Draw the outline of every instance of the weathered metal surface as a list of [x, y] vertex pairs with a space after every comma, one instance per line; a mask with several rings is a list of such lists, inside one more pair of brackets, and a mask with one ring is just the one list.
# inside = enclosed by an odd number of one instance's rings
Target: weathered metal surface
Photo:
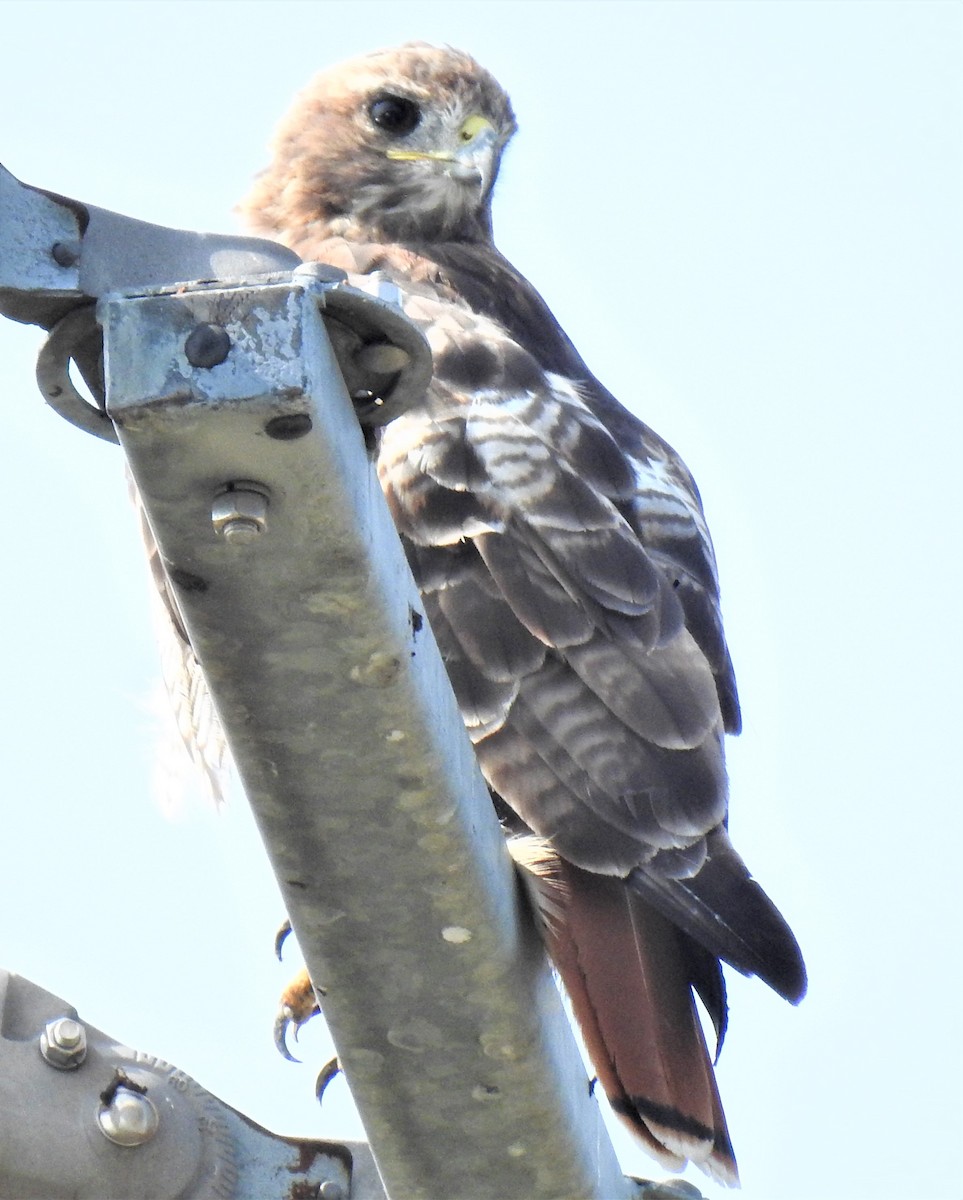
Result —
[[114, 291], [200, 280], [249, 278], [261, 274], [290, 270], [301, 261], [291, 250], [263, 239], [173, 229], [144, 222], [22, 183], [0, 164], [0, 313], [15, 320], [49, 327], [85, 298], [97, 298]]
[[[79, 1021], [75, 1008], [30, 981], [0, 969], [0, 1200], [290, 1200], [318, 1196], [331, 1200], [378, 1200], [386, 1200], [366, 1145], [283, 1138], [259, 1127], [216, 1098], [179, 1069], [157, 1058], [123, 1047], [91, 1025]], [[57, 1025], [69, 1040], [78, 1029], [84, 1041], [85, 1056], [69, 1065], [51, 1061], [43, 1050]]]
[[[107, 347], [107, 405], [139, 487], [313, 978], [325, 991], [325, 1013], [391, 1200], [538, 1200], [619, 1199], [633, 1188], [620, 1174], [531, 920], [523, 908], [497, 823], [389, 515], [310, 288], [279, 286], [109, 300], [100, 307]], [[236, 483], [263, 493], [268, 503], [251, 537], [224, 538], [211, 522], [214, 499]], [[224, 360], [208, 368], [190, 364], [184, 344], [202, 323], [222, 326], [232, 343]]]

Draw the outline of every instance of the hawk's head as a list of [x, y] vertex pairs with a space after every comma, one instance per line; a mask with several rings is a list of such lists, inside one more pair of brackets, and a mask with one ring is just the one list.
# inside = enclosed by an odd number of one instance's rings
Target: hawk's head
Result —
[[312, 243], [333, 235], [360, 241], [418, 243], [442, 240], [487, 241], [491, 239], [490, 200], [501, 154], [516, 127], [509, 99], [497, 82], [466, 53], [414, 43], [372, 54], [320, 74], [298, 97], [275, 137], [273, 162], [259, 179], [242, 209], [260, 225], [294, 245], [309, 234]]

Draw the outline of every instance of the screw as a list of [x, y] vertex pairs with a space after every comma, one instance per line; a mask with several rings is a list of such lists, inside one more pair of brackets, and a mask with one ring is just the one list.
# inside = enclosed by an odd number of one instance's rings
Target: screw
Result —
[[126, 1147], [134, 1147], [144, 1144], [155, 1135], [159, 1126], [159, 1116], [156, 1108], [147, 1095], [119, 1086], [114, 1092], [109, 1102], [100, 1108], [97, 1115], [98, 1125], [105, 1137], [115, 1144]]
[[189, 363], [197, 368], [211, 368], [225, 361], [231, 348], [231, 338], [223, 326], [209, 323], [201, 323], [190, 333], [185, 342], [184, 350]]
[[87, 1049], [85, 1028], [77, 1021], [67, 1016], [48, 1022], [40, 1036], [40, 1052], [45, 1061], [50, 1065], [62, 1070], [76, 1069], [85, 1060]]
[[266, 529], [268, 505], [268, 490], [259, 484], [234, 483], [214, 497], [212, 508], [212, 521], [215, 532], [230, 542], [243, 543], [252, 541]]

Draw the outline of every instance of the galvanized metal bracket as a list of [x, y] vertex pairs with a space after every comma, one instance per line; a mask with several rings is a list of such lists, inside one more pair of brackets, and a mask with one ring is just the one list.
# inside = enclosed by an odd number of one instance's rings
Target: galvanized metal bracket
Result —
[[222, 1102], [180, 1070], [159, 1059], [128, 1049], [79, 1018], [75, 1008], [30, 981], [0, 969], [0, 1200], [55, 1200], [81, 1196], [120, 1200], [149, 1195], [156, 1200], [256, 1200], [297, 1196], [334, 1200], [386, 1200], [367, 1145], [284, 1138], [264, 1130]]
[[[327, 331], [360, 421], [369, 428], [384, 424], [422, 396], [431, 374], [431, 356], [422, 336], [398, 311], [396, 289], [374, 276], [348, 278], [343, 271], [320, 264], [303, 264], [295, 253], [275, 243], [261, 239], [171, 229], [141, 221], [22, 183], [0, 164], [0, 314], [50, 330], [39, 356], [37, 378], [43, 398], [68, 421], [104, 440], [117, 441], [113, 424], [106, 415], [100, 327], [95, 318], [94, 302], [105, 295], [139, 290], [174, 291], [189, 283], [194, 289], [215, 284], [222, 289], [234, 280], [286, 281], [297, 268], [308, 282], [318, 285]], [[85, 397], [70, 373], [73, 362], [92, 396]], [[194, 349], [195, 366], [212, 350], [197, 343]]]
[[[339, 270], [311, 263], [299, 266], [292, 275], [262, 277], [261, 284], [286, 283], [291, 278], [313, 289], [320, 307], [328, 336], [359, 421], [365, 428], [374, 429], [399, 415], [423, 396], [432, 372], [431, 352], [422, 334], [403, 316], [396, 299], [397, 289], [376, 275], [349, 277]], [[71, 309], [53, 325], [37, 359], [37, 382], [45, 401], [70, 423], [102, 439], [117, 443], [117, 433], [106, 409], [102, 332], [92, 304], [81, 304]], [[193, 367], [211, 367], [224, 360], [230, 349], [223, 327], [213, 322], [198, 326], [184, 352]], [[84, 396], [71, 376], [71, 363], [77, 366], [92, 395], [92, 400]], [[150, 288], [150, 295], [180, 294], [184, 286]], [[193, 290], [230, 290], [232, 285], [225, 280], [217, 285], [194, 285]]]
[[249, 278], [272, 272], [289, 272], [302, 261], [290, 250], [265, 239], [177, 230], [144, 222], [21, 182], [0, 164], [0, 313], [12, 319], [50, 329], [77, 305], [113, 292], [205, 280]]

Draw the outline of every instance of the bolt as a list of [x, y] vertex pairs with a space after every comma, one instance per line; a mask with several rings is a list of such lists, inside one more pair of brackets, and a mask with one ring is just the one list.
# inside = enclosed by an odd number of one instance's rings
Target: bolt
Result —
[[223, 326], [209, 323], [201, 323], [190, 333], [185, 342], [184, 350], [189, 363], [197, 368], [211, 368], [225, 361], [231, 348], [231, 338]]
[[83, 1025], [68, 1016], [48, 1022], [40, 1036], [40, 1052], [45, 1061], [50, 1065], [62, 1070], [76, 1069], [85, 1060], [87, 1049], [86, 1034]]
[[57, 242], [51, 248], [51, 256], [58, 265], [64, 268], [69, 268], [75, 266], [79, 260], [81, 251], [80, 242]]
[[322, 1183], [319, 1192], [320, 1200], [343, 1200], [344, 1192], [342, 1185], [337, 1181], [329, 1180]]
[[97, 1115], [98, 1126], [107, 1139], [120, 1146], [133, 1147], [144, 1144], [155, 1135], [159, 1126], [159, 1116], [156, 1108], [147, 1095], [119, 1086], [114, 1092], [109, 1102], [100, 1108]]
[[212, 507], [212, 521], [215, 532], [230, 542], [243, 543], [252, 541], [265, 531], [268, 507], [268, 490], [259, 484], [237, 483], [230, 486], [215, 496]]

